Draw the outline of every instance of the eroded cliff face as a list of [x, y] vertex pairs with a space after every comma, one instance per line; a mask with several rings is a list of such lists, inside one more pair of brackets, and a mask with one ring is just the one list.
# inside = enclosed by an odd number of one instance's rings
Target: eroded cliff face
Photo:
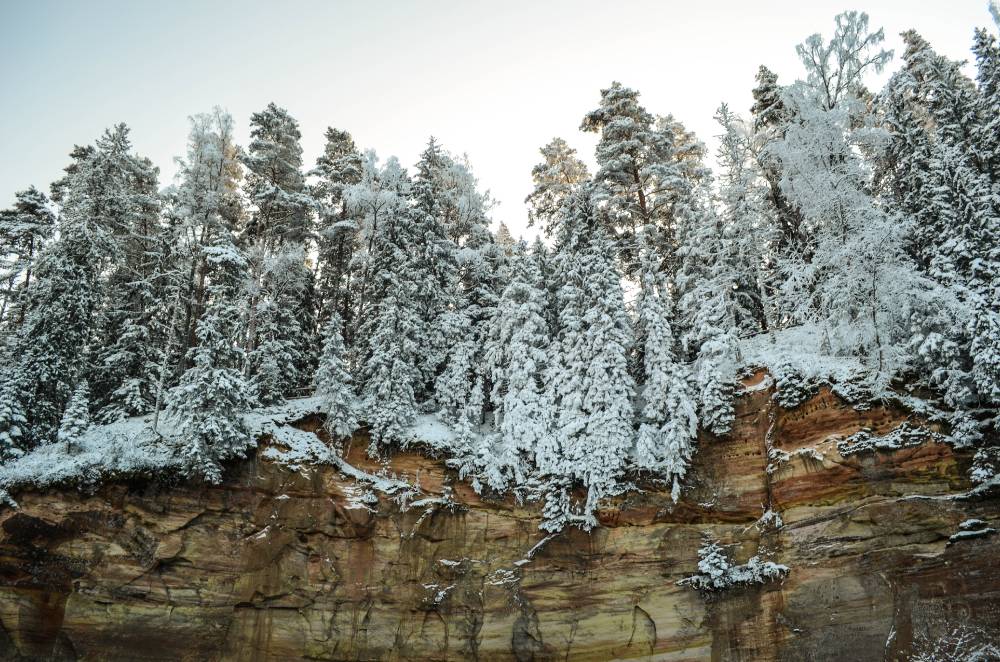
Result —
[[[650, 488], [623, 498], [600, 513], [601, 526], [588, 534], [572, 528], [552, 537], [539, 530], [539, 508], [482, 499], [435, 460], [408, 453], [393, 457], [390, 470], [419, 484], [426, 497], [404, 506], [385, 496], [365, 506], [366, 488], [326, 466], [296, 472], [258, 459], [234, 468], [222, 486], [110, 484], [85, 497], [74, 492], [16, 495], [21, 509], [0, 512], [0, 659], [322, 660], [606, 660], [862, 660], [907, 659], [918, 641], [966, 624], [1000, 633], [1000, 540], [994, 535], [948, 543], [962, 522], [974, 518], [1000, 529], [998, 500], [951, 498], [967, 489], [967, 456], [934, 442], [899, 450], [841, 456], [835, 441], [866, 427], [885, 434], [907, 418], [903, 412], [879, 409], [857, 412], [826, 391], [791, 412], [772, 404], [770, 389], [751, 380], [738, 402], [738, 421], [730, 438], [701, 440], [689, 488], [676, 506], [665, 491]], [[705, 533], [728, 544], [737, 562], [759, 553], [792, 569], [784, 582], [730, 590], [709, 598], [676, 583], [696, 570], [699, 546]], [[349, 462], [373, 471], [378, 466], [363, 457], [364, 440], [354, 441]], [[768, 508], [781, 514], [783, 527], [757, 525]], [[300, 423], [315, 430], [318, 420]]]

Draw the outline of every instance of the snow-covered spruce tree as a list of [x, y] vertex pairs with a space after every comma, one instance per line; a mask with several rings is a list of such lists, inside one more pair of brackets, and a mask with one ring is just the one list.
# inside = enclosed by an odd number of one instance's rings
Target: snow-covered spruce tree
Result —
[[601, 498], [613, 492], [633, 442], [633, 380], [628, 370], [628, 353], [633, 334], [624, 307], [620, 273], [616, 267], [614, 253], [593, 198], [594, 188], [588, 186], [573, 195], [564, 207], [563, 226], [567, 236], [560, 244], [555, 263], [559, 283], [560, 331], [554, 343], [546, 377], [548, 396], [555, 405], [553, 440], [547, 440], [535, 453], [541, 475], [564, 476], [581, 483], [587, 488], [587, 499], [575, 521], [588, 530], [595, 524], [593, 512]]
[[905, 34], [904, 68], [893, 77], [883, 96], [887, 98], [890, 128], [895, 129], [896, 149], [896, 190], [908, 198], [902, 201], [905, 211], [914, 213], [918, 223], [914, 229], [911, 250], [918, 262], [932, 277], [944, 283], [971, 282], [980, 259], [989, 258], [997, 237], [997, 214], [989, 172], [989, 155], [980, 151], [981, 142], [977, 138], [982, 124], [977, 122], [980, 98], [972, 82], [961, 73], [958, 64], [936, 54], [920, 36], [911, 31]]
[[478, 473], [485, 473], [488, 482], [492, 485], [505, 483], [500, 476], [496, 475], [498, 470], [497, 461], [493, 454], [489, 436], [479, 436], [479, 430], [482, 425], [485, 396], [482, 379], [477, 379], [471, 387], [457, 426], [456, 453], [464, 464], [460, 467], [460, 475], [464, 478], [467, 471], [472, 468], [478, 472], [472, 475], [473, 486], [478, 492], [481, 488]]
[[[462, 414], [471, 395], [471, 390], [475, 380], [475, 375], [480, 366], [476, 365], [476, 358], [482, 352], [474, 337], [464, 337], [457, 340], [448, 352], [446, 363], [435, 381], [434, 397], [443, 418], [450, 423], [460, 423]], [[454, 322], [454, 331], [450, 334], [458, 338], [463, 330], [467, 333], [470, 326], [469, 317], [460, 309], [451, 316]]]
[[647, 249], [643, 257], [643, 277], [645, 281], [639, 301], [638, 318], [645, 331], [642, 383], [640, 388], [641, 416], [634, 454], [634, 462], [638, 468], [652, 473], [673, 486], [672, 495], [675, 503], [679, 497], [680, 481], [685, 476], [689, 461], [693, 453], [698, 429], [697, 405], [691, 382], [691, 375], [686, 365], [677, 359], [678, 345], [670, 325], [669, 293], [656, 267], [659, 261], [651, 249]]
[[387, 274], [382, 277], [389, 281], [385, 295], [376, 307], [371, 326], [373, 332], [368, 338], [367, 346], [368, 356], [362, 367], [362, 417], [368, 424], [373, 439], [368, 452], [373, 456], [378, 455], [379, 445], [400, 441], [417, 414], [414, 387], [421, 379], [416, 363], [418, 347], [414, 339], [420, 328], [420, 320], [416, 312], [411, 285], [398, 274]]
[[[315, 362], [315, 314], [313, 306], [314, 282], [312, 271], [305, 265], [306, 243], [311, 240], [313, 199], [308, 193], [302, 171], [302, 151], [298, 124], [285, 110], [271, 103], [262, 111], [251, 116], [251, 141], [243, 161], [247, 168], [245, 190], [252, 206], [250, 216], [242, 237], [253, 262], [248, 311], [248, 351], [252, 376], [256, 374], [261, 397], [266, 401], [277, 402], [307, 385]], [[275, 369], [284, 372], [279, 378], [275, 374]]]
[[551, 403], [547, 402], [543, 386], [544, 372], [548, 362], [547, 349], [551, 341], [545, 316], [546, 293], [541, 287], [541, 275], [536, 261], [527, 252], [526, 246], [519, 243], [511, 259], [508, 282], [501, 296], [491, 327], [486, 347], [485, 358], [491, 374], [494, 427], [500, 440], [489, 481], [493, 489], [500, 489], [509, 480], [522, 485], [525, 466], [532, 461], [535, 449], [550, 432]]
[[492, 377], [485, 355], [490, 332], [497, 320], [496, 309], [503, 286], [503, 264], [507, 259], [502, 250], [491, 240], [465, 253], [467, 259], [462, 264], [462, 279], [456, 310], [445, 318], [449, 326], [445, 336], [455, 339], [446, 356], [444, 367], [435, 382], [435, 398], [446, 418], [454, 419], [458, 413], [464, 411], [477, 381], [482, 381], [485, 395], [493, 394]]
[[306, 378], [303, 372], [310, 363], [308, 355], [312, 350], [306, 343], [311, 336], [309, 321], [302, 318], [302, 303], [310, 301], [311, 274], [305, 264], [306, 257], [302, 246], [287, 246], [280, 252], [272, 255], [259, 242], [250, 250], [251, 282], [259, 284], [259, 289], [250, 293], [250, 297], [255, 303], [249, 314], [255, 336], [253, 346], [248, 355], [248, 367], [257, 391], [257, 398], [264, 404], [279, 403], [303, 384]]
[[488, 194], [481, 191], [468, 163], [450, 156], [432, 139], [420, 159], [412, 193], [417, 233], [413, 278], [418, 280], [419, 303], [424, 324], [421, 343], [426, 352], [420, 367], [428, 388], [417, 399], [428, 398], [433, 389], [435, 402], [451, 417], [467, 408], [476, 382], [482, 380], [486, 394], [491, 392], [490, 377], [483, 360], [483, 350], [493, 314], [502, 287], [500, 274], [507, 255], [505, 249], [497, 245], [488, 228], [492, 201]]
[[380, 445], [401, 441], [404, 433], [416, 415], [416, 389], [422, 385], [417, 342], [423, 328], [416, 297], [413, 265], [414, 225], [408, 199], [411, 183], [395, 158], [391, 158], [379, 169], [374, 152], [366, 155], [361, 181], [345, 191], [349, 204], [362, 220], [362, 251], [358, 263], [362, 281], [357, 318], [361, 325], [356, 337], [365, 341], [356, 345], [354, 360], [359, 367], [361, 398], [360, 418], [368, 424], [372, 437], [369, 454], [378, 454]]
[[23, 408], [21, 397], [23, 378], [15, 372], [19, 366], [6, 364], [0, 365], [0, 464], [17, 457], [23, 454], [25, 445], [28, 440], [28, 420]]
[[493, 392], [492, 377], [484, 356], [484, 349], [487, 345], [489, 333], [495, 322], [498, 302], [505, 285], [508, 259], [489, 234], [485, 234], [475, 243], [468, 246], [464, 252], [465, 258], [461, 263], [461, 297], [458, 304], [461, 317], [469, 321], [467, 325], [462, 327], [472, 345], [473, 351], [471, 358], [473, 373], [469, 376], [470, 384], [482, 379], [487, 396]]
[[[953, 324], [946, 340], [968, 350], [966, 361], [940, 356], [946, 398], [959, 403], [962, 394], [971, 391], [977, 399], [995, 400], [1000, 392], [1000, 351], [996, 306], [1000, 264], [1000, 212], [990, 139], [985, 137], [993, 119], [985, 99], [990, 92], [990, 47], [980, 40], [980, 90], [960, 72], [958, 64], [936, 54], [922, 37], [911, 31], [905, 34], [904, 68], [894, 76], [883, 95], [884, 114], [893, 139], [888, 165], [889, 193], [895, 206], [915, 219], [908, 246], [913, 257], [932, 279], [953, 291], [962, 304], [966, 325]], [[964, 371], [970, 380], [960, 379]]]
[[938, 283], [938, 288], [954, 295], [952, 300], [914, 310], [910, 325], [911, 333], [908, 350], [915, 378], [937, 389], [949, 406], [958, 409], [974, 405], [976, 398], [969, 347], [971, 342], [973, 317], [969, 306], [960, 300], [969, 298], [963, 279], [955, 272], [953, 261], [939, 258], [955, 243], [947, 240], [939, 246], [939, 237], [948, 237], [958, 223], [957, 216], [963, 212], [958, 197], [951, 194], [942, 158], [942, 147], [924, 127], [924, 112], [915, 101], [912, 91], [913, 82], [904, 71], [894, 75], [879, 98], [881, 120], [891, 137], [885, 156], [878, 165], [876, 183], [886, 208], [909, 220], [904, 246], [918, 268]]
[[766, 185], [757, 158], [752, 129], [723, 104], [715, 117], [723, 130], [717, 157], [720, 168], [718, 220], [716, 236], [720, 253], [706, 265], [710, 273], [711, 287], [726, 291], [734, 323], [741, 333], [754, 333], [767, 330], [777, 317], [767, 293], [774, 285], [768, 282], [767, 258], [775, 249], [777, 240], [772, 211], [767, 199]]
[[701, 208], [684, 233], [678, 252], [681, 262], [676, 278], [679, 316], [683, 322], [682, 348], [695, 359], [694, 379], [698, 416], [702, 426], [716, 435], [728, 434], [733, 420], [733, 390], [737, 365], [739, 328], [737, 324], [739, 307], [737, 282], [744, 278], [740, 263], [731, 260], [733, 237], [727, 237], [723, 218], [707, 206]]
[[82, 436], [86, 432], [90, 425], [89, 398], [89, 389], [86, 381], [80, 381], [75, 388], [65, 411], [62, 416], [58, 432], [58, 441], [65, 446], [67, 451], [72, 452]]
[[[345, 203], [353, 216], [357, 218], [360, 226], [359, 245], [352, 259], [352, 271], [357, 274], [357, 289], [354, 315], [358, 334], [370, 321], [373, 306], [378, 304], [385, 293], [385, 281], [377, 276], [380, 272], [393, 267], [391, 251], [387, 253], [382, 251], [387, 228], [395, 235], [401, 230], [399, 219], [407, 215], [409, 210], [409, 196], [411, 183], [406, 172], [394, 157], [387, 160], [384, 166], [380, 167], [375, 153], [369, 150], [364, 155], [360, 181], [344, 189]], [[364, 343], [355, 343], [356, 348], [364, 347]]]
[[457, 320], [460, 291], [457, 241], [465, 240], [462, 231], [457, 228], [459, 211], [451, 173], [454, 162], [432, 136], [416, 167], [417, 171], [410, 193], [412, 199], [410, 240], [411, 272], [421, 325], [417, 341], [423, 350], [419, 357], [419, 367], [422, 377], [417, 394], [419, 400], [427, 400], [433, 390], [434, 381], [462, 333], [467, 333], [467, 319]]
[[359, 241], [359, 227], [356, 219], [352, 217], [344, 195], [345, 188], [360, 182], [362, 170], [362, 156], [349, 133], [331, 127], [327, 129], [324, 150], [310, 174], [319, 179], [310, 190], [319, 207], [319, 223], [317, 232], [318, 268], [316, 287], [316, 302], [319, 323], [324, 324], [333, 313], [339, 314], [345, 322], [345, 333], [353, 322], [349, 316], [353, 312], [354, 274], [351, 268], [351, 260]]
[[197, 346], [190, 350], [190, 366], [181, 377], [180, 383], [169, 392], [166, 401], [167, 416], [174, 422], [187, 474], [217, 483], [222, 478], [222, 462], [242, 454], [255, 442], [245, 425], [243, 416], [254, 404], [251, 398], [252, 386], [242, 373], [246, 358], [240, 342], [242, 317], [237, 292], [247, 268], [245, 259], [232, 243], [221, 237], [214, 246], [205, 248], [210, 280], [208, 305], [197, 325]]
[[730, 433], [734, 419], [734, 391], [738, 352], [738, 342], [734, 328], [727, 318], [722, 296], [716, 296], [704, 302], [695, 316], [690, 338], [698, 347], [694, 382], [698, 385], [698, 404], [699, 418], [703, 427], [716, 435], [724, 435]]
[[169, 331], [165, 327], [171, 301], [167, 291], [173, 266], [171, 262], [172, 243], [160, 218], [161, 201], [158, 191], [158, 169], [147, 159], [132, 155], [127, 126], [119, 125], [99, 140], [97, 152], [103, 163], [102, 171], [108, 182], [114, 182], [115, 187], [104, 208], [109, 215], [108, 225], [115, 248], [115, 256], [109, 268], [104, 288], [104, 298], [96, 320], [96, 363], [90, 381], [99, 421], [106, 422], [147, 413], [154, 408], [160, 366], [164, 360], [163, 351], [167, 347]]
[[33, 267], [42, 248], [51, 239], [55, 226], [55, 215], [50, 211], [48, 198], [34, 187], [15, 193], [15, 203], [12, 208], [0, 211], [0, 269], [5, 281], [0, 286], [0, 328], [16, 326], [20, 317], [8, 321], [8, 315], [15, 306], [18, 293], [31, 284]]
[[114, 158], [108, 155], [105, 143], [97, 147], [79, 148], [73, 151], [74, 161], [67, 170], [67, 177], [55, 186], [62, 208], [57, 222], [59, 239], [45, 247], [36, 261], [35, 279], [24, 292], [19, 303], [24, 320], [11, 334], [4, 348], [4, 371], [17, 386], [16, 392], [5, 386], [8, 405], [2, 413], [12, 418], [0, 420], [0, 430], [21, 449], [29, 449], [39, 444], [54, 441], [61, 417], [78, 377], [89, 373], [88, 348], [92, 342], [93, 319], [102, 300], [103, 284], [101, 277], [111, 262], [116, 247], [111, 230], [122, 199], [120, 181], [114, 177]]
[[744, 564], [735, 565], [727, 556], [722, 546], [710, 539], [705, 539], [699, 550], [698, 573], [682, 580], [677, 584], [690, 586], [700, 591], [707, 593], [729, 589], [733, 587], [767, 583], [784, 579], [789, 574], [789, 568], [784, 565], [762, 560], [760, 556], [753, 556]]
[[539, 150], [543, 157], [543, 161], [532, 168], [533, 190], [525, 200], [529, 210], [529, 225], [539, 225], [544, 234], [551, 237], [559, 233], [554, 224], [558, 222], [560, 210], [569, 196], [591, 178], [585, 164], [578, 157], [575, 149], [571, 148], [563, 138], [555, 138]]
[[977, 124], [977, 139], [992, 181], [1000, 181], [1000, 49], [997, 45], [996, 38], [984, 29], [976, 29], [973, 51], [976, 57], [979, 98], [978, 110], [981, 119]]
[[[127, 126], [119, 125], [109, 130], [91, 147], [74, 149], [74, 162], [67, 170], [67, 176], [52, 187], [62, 206], [59, 247], [52, 245], [50, 267], [62, 272], [43, 271], [42, 259], [34, 260], [39, 239], [51, 232], [43, 198], [37, 193], [19, 202], [21, 211], [11, 218], [19, 229], [20, 256], [15, 267], [23, 268], [25, 286], [16, 317], [19, 332], [34, 308], [33, 324], [52, 325], [56, 323], [39, 319], [52, 311], [40, 312], [47, 307], [63, 305], [44, 298], [75, 298], [86, 307], [85, 317], [67, 326], [87, 326], [78, 330], [89, 338], [93, 330], [95, 354], [79, 365], [83, 378], [90, 379], [96, 406], [105, 408], [113, 401], [129, 415], [152, 409], [153, 371], [158, 355], [158, 339], [149, 337], [158, 308], [156, 273], [163, 266], [155, 167], [147, 160], [132, 155]], [[47, 434], [54, 433], [60, 409], [70, 395], [65, 383], [55, 398], [60, 404], [47, 417]], [[31, 392], [37, 370], [25, 368], [33, 359], [20, 350], [21, 374], [29, 380], [22, 385]], [[36, 276], [65, 281], [51, 290], [53, 283], [31, 282], [32, 265], [37, 263]], [[77, 344], [67, 362], [78, 363], [83, 345]], [[36, 327], [28, 332], [41, 337], [45, 332]], [[52, 366], [60, 366], [61, 360], [55, 359]], [[80, 279], [79, 286], [66, 285]], [[75, 276], [68, 272], [78, 267]]]
[[[445, 229], [446, 235], [457, 247], [473, 246], [483, 242], [486, 237], [491, 237], [489, 230], [490, 222], [489, 213], [494, 204], [489, 192], [480, 190], [479, 183], [472, 170], [471, 165], [465, 157], [457, 157], [450, 155], [437, 146], [437, 151], [441, 158], [437, 162], [433, 159], [427, 163], [430, 167], [427, 173], [437, 189], [441, 222]], [[418, 165], [418, 181], [423, 179], [423, 157]], [[434, 138], [428, 146], [428, 152], [432, 147]]]
[[338, 315], [334, 312], [327, 322], [324, 335], [324, 344], [315, 379], [315, 394], [323, 400], [323, 409], [326, 416], [324, 427], [332, 439], [337, 442], [351, 435], [358, 428], [355, 397], [351, 377], [345, 361], [346, 353], [341, 329], [342, 323]]
[[530, 257], [535, 263], [535, 268], [539, 274], [538, 288], [542, 290], [544, 294], [543, 303], [544, 307], [543, 316], [547, 324], [549, 335], [553, 336], [558, 326], [558, 311], [556, 303], [557, 299], [556, 295], [558, 288], [558, 284], [553, 276], [554, 267], [551, 253], [540, 237], [536, 237], [530, 248]]

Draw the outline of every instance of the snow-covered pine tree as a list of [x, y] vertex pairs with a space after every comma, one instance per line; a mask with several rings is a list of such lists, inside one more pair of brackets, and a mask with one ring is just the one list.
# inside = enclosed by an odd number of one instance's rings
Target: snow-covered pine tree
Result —
[[555, 340], [546, 377], [548, 396], [555, 404], [554, 438], [543, 443], [535, 452], [541, 475], [566, 476], [583, 484], [589, 491], [582, 515], [576, 519], [586, 529], [594, 525], [593, 512], [599, 499], [613, 492], [633, 442], [633, 380], [628, 370], [628, 353], [632, 337], [631, 327], [625, 311], [620, 273], [616, 267], [614, 253], [593, 199], [594, 187], [586, 186], [572, 196], [564, 207], [565, 217], [561, 223], [567, 234], [555, 258], [560, 299], [560, 332]]
[[[675, 156], [672, 133], [668, 130], [659, 130], [655, 119], [638, 101], [639, 93], [616, 82], [601, 91], [600, 106], [585, 116], [580, 129], [601, 135], [595, 153], [599, 167], [594, 179], [607, 190], [610, 213], [602, 215], [610, 223], [606, 230], [614, 235], [620, 250], [620, 263], [625, 274], [631, 277], [637, 273], [639, 266], [638, 234], [645, 232], [652, 239], [654, 228], [667, 250], [673, 247], [675, 226], [670, 214], [668, 188], [678, 183], [676, 169], [672, 167]], [[669, 261], [673, 257], [671, 251], [662, 256]]]
[[324, 427], [334, 442], [338, 443], [343, 439], [350, 436], [358, 428], [355, 397], [351, 377], [346, 364], [346, 351], [341, 330], [342, 324], [339, 314], [333, 313], [327, 322], [324, 335], [324, 344], [315, 379], [315, 395], [323, 399], [323, 408], [326, 415]]
[[318, 269], [316, 288], [316, 301], [319, 323], [324, 325], [329, 316], [337, 312], [345, 322], [345, 334], [353, 321], [348, 316], [353, 312], [353, 273], [351, 269], [351, 260], [359, 241], [359, 227], [356, 219], [352, 217], [344, 195], [346, 187], [357, 184], [361, 178], [363, 163], [361, 155], [350, 133], [330, 127], [325, 133], [326, 143], [314, 169], [309, 174], [319, 179], [310, 189], [319, 206], [319, 225], [317, 233]]
[[243, 206], [239, 188], [242, 177], [241, 152], [234, 139], [235, 126], [232, 117], [217, 106], [212, 112], [191, 116], [186, 158], [179, 162], [177, 182], [166, 194], [168, 204], [166, 216], [168, 224], [175, 228], [178, 244], [174, 253], [176, 268], [182, 271], [182, 278], [176, 298], [180, 306], [178, 355], [179, 373], [188, 367], [186, 363], [187, 350], [195, 344], [195, 329], [207, 302], [208, 273], [210, 266], [206, 259], [206, 250], [222, 237], [231, 244], [242, 222]]
[[52, 237], [55, 226], [55, 215], [50, 211], [48, 198], [34, 187], [15, 193], [15, 203], [12, 208], [0, 211], [0, 269], [5, 281], [0, 287], [0, 328], [16, 326], [20, 318], [8, 320], [8, 315], [15, 305], [18, 293], [31, 284], [33, 268], [39, 252]]
[[243, 160], [247, 169], [245, 191], [253, 207], [243, 235], [248, 243], [261, 239], [267, 248], [272, 249], [283, 243], [302, 244], [312, 236], [311, 213], [313, 201], [307, 191], [302, 169], [301, 135], [297, 123], [286, 110], [270, 102], [265, 109], [251, 116], [251, 141]]
[[166, 404], [167, 415], [175, 424], [186, 473], [216, 483], [222, 479], [222, 462], [242, 454], [253, 445], [254, 439], [245, 426], [243, 416], [252, 406], [252, 386], [243, 374], [244, 352], [240, 343], [242, 319], [238, 292], [247, 268], [245, 259], [232, 243], [220, 236], [214, 245], [205, 249], [210, 281], [208, 305], [197, 326], [197, 346], [191, 349], [190, 366], [181, 377], [180, 383], [168, 393]]
[[535, 450], [551, 432], [550, 420], [552, 409], [542, 385], [548, 361], [547, 349], [551, 341], [548, 324], [544, 316], [546, 311], [546, 291], [541, 289], [542, 277], [537, 264], [523, 243], [517, 245], [511, 259], [507, 284], [500, 298], [486, 345], [485, 358], [491, 374], [494, 427], [499, 437], [498, 452], [490, 482], [495, 489], [501, 489], [505, 480], [513, 480], [515, 484], [523, 483], [526, 465], [532, 461]]
[[89, 397], [89, 389], [86, 381], [81, 380], [74, 389], [67, 407], [62, 416], [58, 432], [58, 441], [65, 445], [67, 451], [72, 452], [82, 436], [90, 426]]
[[543, 233], [549, 237], [559, 234], [554, 224], [558, 221], [560, 209], [571, 194], [591, 178], [586, 166], [577, 156], [576, 150], [572, 148], [561, 138], [555, 138], [539, 150], [543, 157], [543, 161], [532, 168], [533, 190], [525, 200], [529, 210], [529, 225], [539, 225]]
[[502, 251], [505, 256], [511, 256], [517, 248], [517, 241], [512, 234], [508, 226], [503, 222], [501, 222], [495, 234], [495, 242]]
[[247, 168], [245, 190], [252, 206], [249, 221], [243, 232], [244, 243], [253, 259], [248, 312], [248, 350], [251, 374], [255, 376], [262, 400], [276, 402], [307, 385], [315, 362], [315, 344], [314, 277], [306, 262], [306, 245], [313, 237], [312, 219], [313, 199], [307, 190], [302, 170], [302, 151], [298, 124], [285, 110], [271, 103], [262, 111], [251, 116], [251, 141], [243, 161]]
[[642, 405], [639, 428], [634, 455], [634, 462], [639, 469], [647, 471], [672, 484], [674, 501], [679, 497], [679, 482], [685, 476], [697, 436], [698, 422], [696, 397], [693, 391], [690, 372], [685, 364], [677, 359], [678, 345], [670, 325], [669, 291], [657, 270], [659, 261], [651, 249], [645, 249], [643, 257], [643, 277], [645, 281], [639, 301], [638, 321], [645, 330], [642, 379], [640, 398]]

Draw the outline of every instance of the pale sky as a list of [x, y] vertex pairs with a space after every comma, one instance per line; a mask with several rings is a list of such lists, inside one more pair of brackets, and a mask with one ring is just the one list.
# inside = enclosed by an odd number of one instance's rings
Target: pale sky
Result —
[[[758, 65], [767, 64], [786, 84], [802, 73], [793, 47], [811, 33], [832, 34], [834, 15], [847, 7], [840, 1], [727, 2], [588, 0], [478, 2], [474, 0], [347, 2], [181, 2], [0, 0], [0, 208], [12, 203], [14, 192], [33, 184], [46, 191], [65, 165], [72, 145], [92, 142], [107, 127], [122, 120], [131, 126], [134, 148], [161, 167], [161, 186], [170, 183], [185, 147], [188, 116], [220, 105], [234, 114], [241, 144], [247, 144], [249, 115], [274, 100], [300, 122], [306, 167], [314, 165], [328, 124], [350, 131], [358, 144], [411, 166], [432, 133], [452, 152], [467, 154], [481, 183], [499, 202], [492, 217], [529, 236], [523, 199], [531, 190], [530, 168], [539, 160], [538, 148], [556, 135], [564, 137], [591, 163], [595, 137], [577, 131], [583, 115], [597, 105], [600, 89], [616, 79], [641, 91], [643, 104], [654, 114], [673, 114], [715, 149], [713, 113], [722, 101], [746, 115]], [[899, 31], [913, 27], [951, 59], [969, 59], [974, 27], [995, 28], [984, 0], [917, 1], [873, 0], [855, 8], [869, 12], [873, 27], [885, 27], [887, 47], [900, 51]]]

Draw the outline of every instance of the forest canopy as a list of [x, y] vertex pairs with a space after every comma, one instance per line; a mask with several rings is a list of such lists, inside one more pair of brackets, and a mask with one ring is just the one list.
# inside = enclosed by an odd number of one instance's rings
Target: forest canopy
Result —
[[[275, 102], [250, 116], [250, 144], [236, 145], [233, 118], [220, 108], [191, 117], [187, 148], [174, 182], [163, 188], [156, 165], [134, 151], [126, 124], [113, 126], [91, 144], [72, 147], [64, 175], [45, 193], [34, 187], [18, 193], [13, 207], [0, 211], [0, 492], [19, 481], [70, 480], [87, 459], [89, 471], [158, 473], [219, 482], [226, 462], [256, 446], [255, 411], [278, 411], [305, 397], [325, 416], [325, 430], [334, 451], [361, 427], [369, 432], [372, 457], [418, 442], [433, 448], [480, 492], [544, 500], [545, 528], [592, 527], [600, 500], [627, 490], [636, 478], [663, 482], [679, 498], [697, 442], [729, 434], [741, 377], [763, 367], [776, 382], [778, 404], [793, 408], [823, 383], [859, 407], [890, 398], [941, 424], [949, 443], [976, 448], [972, 479], [988, 485], [1000, 480], [997, 407], [1000, 402], [1000, 52], [994, 32], [978, 28], [973, 37], [974, 79], [912, 30], [903, 34], [904, 52], [893, 55], [863, 12], [837, 15], [831, 36], [812, 35], [796, 46], [806, 77], [786, 82], [761, 65], [748, 114], [719, 105], [717, 155], [672, 116], [645, 109], [638, 91], [612, 81], [582, 113], [581, 131], [597, 134], [594, 173], [561, 137], [542, 147], [526, 205], [541, 236], [529, 245], [492, 218], [493, 204], [468, 163], [431, 138], [413, 168], [358, 147], [348, 130], [328, 128], [322, 156], [306, 165], [298, 122]], [[882, 90], [869, 89], [865, 82], [889, 67], [891, 75]], [[109, 456], [103, 449], [125, 429], [132, 435]]]

